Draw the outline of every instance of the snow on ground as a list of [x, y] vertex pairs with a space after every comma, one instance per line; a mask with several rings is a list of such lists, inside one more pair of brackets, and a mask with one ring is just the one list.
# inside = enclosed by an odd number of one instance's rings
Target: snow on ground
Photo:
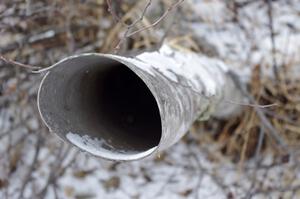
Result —
[[[216, 146], [211, 145], [199, 144], [193, 134], [187, 135], [186, 139], [178, 143], [161, 154], [156, 154], [143, 160], [131, 162], [111, 162], [99, 159], [83, 153], [62, 143], [54, 134], [48, 132], [40, 126], [40, 122], [37, 118], [35, 95], [40, 78], [32, 74], [20, 90], [30, 88], [30, 96], [18, 105], [12, 103], [7, 106], [0, 106], [0, 194], [0, 198], [18, 198], [25, 178], [28, 182], [24, 189], [24, 198], [38, 198], [44, 194], [47, 199], [62, 198], [87, 199], [92, 198], [110, 198], [114, 199], [139, 198], [143, 199], [158, 198], [172, 199], [187, 198], [242, 198], [253, 195], [253, 198], [265, 198], [264, 192], [254, 192], [259, 188], [272, 191], [268, 195], [272, 198], [300, 198], [299, 190], [295, 196], [288, 190], [282, 193], [280, 188], [291, 181], [294, 186], [300, 186], [300, 171], [294, 167], [294, 162], [290, 161], [277, 165], [273, 164], [274, 160], [271, 155], [264, 154], [264, 158], [247, 162], [244, 170], [221, 155]], [[272, 64], [272, 47], [269, 35], [267, 8], [263, 1], [256, 1], [240, 9], [238, 16], [240, 26], [232, 21], [233, 14], [228, 8], [224, 1], [218, 0], [205, 1], [191, 0], [187, 2], [193, 7], [195, 15], [189, 24], [197, 35], [203, 38], [216, 47], [220, 58], [224, 61], [236, 67], [249, 68], [259, 63], [266, 67], [266, 71], [270, 73]], [[300, 4], [298, 0], [288, 1], [273, 1], [273, 6], [276, 56], [278, 64], [289, 63], [299, 71], [300, 56]], [[27, 176], [30, 166], [36, 157], [36, 142], [42, 142], [37, 154], [37, 159], [32, 176]], [[10, 90], [16, 83], [18, 79], [11, 79], [3, 86], [3, 90]], [[41, 141], [37, 139], [37, 134], [42, 134], [45, 138]], [[255, 166], [256, 160], [262, 165], [258, 170]], [[18, 149], [13, 152], [7, 150], [8, 146]], [[14, 161], [6, 161], [10, 157], [19, 157]], [[18, 96], [14, 95], [11, 101], [18, 100]], [[257, 184], [252, 183], [253, 178], [257, 178]], [[5, 72], [1, 68], [0, 77]], [[24, 143], [20, 145], [22, 139], [27, 139]], [[8, 133], [14, 136], [1, 136]], [[271, 187], [278, 187], [274, 192]], [[47, 184], [47, 189], [42, 191]], [[21, 118], [16, 120], [11, 118]]]
[[[224, 1], [199, 1], [195, 0], [194, 10], [196, 14], [196, 18], [192, 24], [192, 28], [197, 35], [215, 46], [221, 59], [227, 63], [239, 68], [249, 68], [257, 64], [261, 64], [271, 71], [272, 65], [272, 45], [270, 37], [269, 21], [268, 16], [268, 9], [264, 1], [256, 1], [239, 9], [237, 16], [237, 22], [232, 20], [234, 13], [228, 9]], [[273, 11], [273, 27], [275, 35], [275, 45], [276, 51], [275, 53], [277, 64], [281, 65], [285, 63], [291, 63], [295, 65], [299, 68], [300, 60], [299, 53], [300, 55], [300, 20], [299, 16], [300, 8], [300, 4], [298, 0], [292, 0], [290, 1], [277, 1], [272, 3]], [[244, 1], [236, 1], [239, 2], [246, 2]]]

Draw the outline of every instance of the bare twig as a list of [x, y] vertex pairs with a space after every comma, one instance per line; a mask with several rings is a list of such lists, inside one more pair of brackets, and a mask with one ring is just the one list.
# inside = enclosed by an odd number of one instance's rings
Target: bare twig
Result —
[[136, 24], [142, 21], [148, 9], [152, 2], [152, 0], [148, 0], [148, 2], [144, 8], [142, 12], [142, 13], [139, 18], [129, 25], [126, 25], [124, 22], [123, 25], [125, 24], [127, 27], [125, 32], [122, 38], [119, 42], [116, 47], [116, 49], [119, 49], [121, 44], [122, 44], [126, 38], [130, 37], [129, 34], [130, 30], [134, 27], [135, 27]]
[[180, 0], [170, 6], [163, 14], [162, 16], [158, 18], [155, 22], [148, 26], [147, 26], [135, 31], [128, 34], [127, 37], [130, 37], [134, 35], [135, 34], [148, 29], [156, 26], [157, 25], [164, 19], [168, 16], [171, 11], [172, 11], [182, 3], [184, 2], [184, 0]]
[[[287, 145], [283, 139], [281, 138], [279, 133], [273, 126], [265, 115], [263, 111], [260, 108], [259, 110], [259, 106], [254, 106], [254, 108], [257, 114], [265, 128], [269, 130], [268, 131], [273, 139], [284, 149], [288, 151], [288, 149]], [[229, 71], [228, 73], [231, 77], [236, 85], [240, 90], [245, 97], [247, 97], [250, 102], [250, 103], [254, 104], [258, 104], [257, 103], [253, 97], [242, 85], [240, 81], [238, 76], [232, 71]]]
[[10, 65], [19, 67], [27, 69], [36, 70], [42, 68], [40, 67], [28, 65], [14, 61], [4, 57], [5, 56], [0, 55], [0, 60], [1, 60], [6, 63]]
[[61, 146], [58, 150], [58, 153], [60, 153], [58, 156], [56, 161], [51, 169], [50, 174], [49, 176], [46, 184], [42, 190], [38, 195], [40, 198], [44, 198], [47, 192], [50, 185], [55, 186], [57, 178], [58, 178], [64, 174], [67, 168], [76, 160], [77, 154], [78, 153], [75, 153], [71, 160], [63, 167], [62, 166], [64, 161], [70, 153], [70, 150], [73, 148], [69, 145], [66, 146], [66, 150], [62, 153], [61, 152], [64, 145], [64, 143], [63, 142]]
[[259, 134], [258, 144], [257, 145], [255, 153], [255, 158], [257, 162], [259, 155], [259, 154], [261, 150], [263, 142], [265, 135], [265, 131], [263, 126], [261, 126]]
[[[198, 167], [195, 167], [196, 171], [199, 171], [201, 175], [199, 176], [198, 187], [201, 183], [202, 178], [206, 175], [210, 177], [214, 183], [218, 186], [221, 191], [225, 194], [227, 190], [227, 186], [225, 184], [222, 180], [212, 173], [201, 164], [201, 162], [198, 157], [196, 153], [193, 151], [191, 146], [189, 145], [188, 144], [189, 153], [192, 158], [196, 161], [196, 166]], [[196, 197], [198, 197], [198, 193], [195, 193]], [[198, 191], [198, 189], [195, 190]]]
[[119, 49], [121, 44], [128, 38], [140, 32], [147, 30], [156, 26], [169, 15], [169, 13], [179, 6], [180, 4], [184, 2], [184, 0], [179, 0], [168, 7], [166, 11], [156, 20], [151, 24], [149, 25], [134, 31], [130, 32], [136, 25], [138, 23], [142, 21], [145, 15], [147, 10], [151, 4], [152, 2], [152, 0], [148, 0], [148, 2], [144, 8], [140, 17], [131, 24], [129, 25], [127, 25], [126, 31], [125, 31], [123, 36], [119, 42], [116, 47], [116, 49]]
[[266, 0], [268, 8], [268, 18], [269, 22], [270, 36], [272, 48], [272, 56], [273, 68], [274, 74], [277, 80], [279, 80], [279, 74], [277, 62], [276, 57], [276, 53], [275, 36], [273, 24], [273, 13], [272, 0]]
[[74, 15], [74, 9], [73, 4], [74, 6], [74, 2], [73, 0], [69, 0], [68, 5], [69, 3], [69, 9], [68, 14], [66, 20], [66, 32], [68, 40], [67, 44], [68, 46], [69, 52], [72, 53], [75, 51], [75, 39], [73, 33], [71, 29], [71, 25], [72, 19]]
[[32, 174], [35, 168], [35, 166], [37, 162], [40, 149], [41, 142], [41, 138], [39, 135], [37, 140], [35, 152], [33, 160], [29, 168], [25, 178], [23, 181], [23, 183], [21, 187], [19, 198], [20, 199], [24, 198], [23, 197], [24, 192], [26, 187], [30, 180]]
[[276, 103], [264, 105], [254, 104], [246, 103], [236, 102], [229, 99], [225, 99], [226, 102], [238, 105], [245, 106], [253, 107], [262, 108], [268, 108], [276, 106], [278, 106], [278, 104]]
[[115, 22], [120, 22], [121, 20], [116, 11], [113, 7], [113, 3], [115, 3], [114, 1], [110, 0], [106, 0], [108, 6], [108, 10], [111, 14]]

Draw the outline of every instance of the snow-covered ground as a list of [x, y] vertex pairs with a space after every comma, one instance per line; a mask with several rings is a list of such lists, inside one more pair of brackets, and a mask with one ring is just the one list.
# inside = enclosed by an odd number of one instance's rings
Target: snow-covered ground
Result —
[[[143, 160], [131, 162], [112, 162], [99, 159], [83, 153], [64, 143], [41, 124], [36, 108], [36, 95], [38, 84], [41, 78], [35, 74], [28, 75], [24, 72], [16, 71], [19, 75], [6, 81], [1, 82], [0, 92], [10, 96], [9, 100], [5, 99], [4, 95], [0, 95], [0, 198], [18, 198], [22, 192], [25, 198], [73, 198], [77, 199], [110, 198], [116, 199], [137, 198], [145, 199], [160, 198], [170, 199], [189, 198], [300, 198], [300, 177], [299, 166], [295, 160], [277, 159], [273, 158], [271, 153], [267, 151], [257, 158], [249, 160], [242, 165], [233, 163], [226, 157], [222, 155], [217, 145], [209, 144], [198, 140], [197, 133], [213, 133], [211, 132], [196, 132], [190, 133], [181, 141], [161, 154], [156, 154]], [[186, 25], [200, 38], [205, 40], [217, 49], [217, 57], [228, 64], [247, 72], [257, 64], [261, 64], [268, 75], [272, 73], [273, 60], [269, 26], [267, 4], [262, 1], [254, 1], [239, 9], [237, 16], [238, 23], [233, 20], [234, 13], [231, 9], [231, 1], [215, 0], [192, 0], [184, 2], [184, 8], [190, 12], [183, 20], [187, 21]], [[300, 0], [281, 0], [272, 2], [275, 39], [275, 54], [277, 65], [288, 63], [293, 67], [294, 74], [300, 74]], [[6, 77], [12, 70], [0, 67], [0, 79]], [[247, 1], [235, 1], [241, 3]]]

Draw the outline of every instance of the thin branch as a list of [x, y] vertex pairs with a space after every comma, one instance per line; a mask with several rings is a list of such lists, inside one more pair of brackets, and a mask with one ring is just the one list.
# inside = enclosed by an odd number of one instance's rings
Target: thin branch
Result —
[[148, 9], [152, 2], [152, 0], [148, 0], [148, 2], [144, 8], [142, 12], [142, 13], [139, 18], [129, 25], [128, 25], [124, 23], [122, 24], [128, 27], [127, 28], [122, 38], [119, 42], [116, 47], [116, 49], [119, 49], [121, 44], [127, 39], [125, 38], [131, 37], [129, 36], [128, 35], [130, 31], [135, 25], [143, 20], [146, 13]]
[[19, 67], [27, 69], [36, 70], [40, 69], [41, 67], [34, 66], [28, 65], [18, 62], [14, 61], [4, 57], [5, 56], [0, 55], [0, 60], [1, 60], [6, 63], [10, 65]]
[[273, 21], [273, 15], [272, 0], [266, 0], [268, 8], [268, 18], [269, 22], [270, 36], [272, 48], [272, 56], [273, 68], [274, 74], [277, 80], [279, 80], [279, 74], [277, 62], [276, 58], [276, 54], [275, 37]]
[[278, 104], [276, 103], [264, 105], [254, 104], [246, 103], [236, 102], [229, 99], [225, 99], [226, 102], [238, 105], [245, 106], [253, 107], [262, 108], [268, 108], [276, 106], [278, 106]]
[[144, 27], [140, 29], [130, 33], [130, 34], [127, 35], [127, 37], [130, 37], [134, 35], [135, 34], [140, 32], [151, 28], [156, 26], [157, 25], [164, 19], [168, 16], [170, 12], [176, 8], [182, 3], [184, 2], [184, 0], [180, 0], [170, 6], [163, 14], [162, 16], [158, 18], [155, 22], [148, 26]]
[[185, 1], [186, 0], [179, 0], [168, 7], [166, 11], [153, 23], [149, 25], [132, 32], [130, 32], [135, 25], [143, 20], [147, 10], [151, 4], [152, 2], [152, 0], [148, 0], [148, 2], [144, 8], [139, 18], [131, 24], [126, 26], [128, 27], [127, 28], [122, 38], [119, 42], [116, 47], [116, 49], [119, 49], [121, 44], [128, 38], [140, 32], [147, 30], [156, 26], [169, 15], [169, 13], [179, 6], [179, 5]]
[[263, 126], [261, 126], [259, 134], [258, 143], [256, 147], [255, 154], [255, 159], [258, 163], [259, 152], [260, 153], [262, 146], [265, 135], [265, 131]]
[[36, 195], [40, 198], [45, 198], [46, 195], [49, 187], [51, 185], [55, 185], [58, 178], [64, 174], [67, 168], [75, 161], [78, 154], [79, 153], [75, 153], [70, 162], [63, 167], [62, 166], [64, 161], [70, 153], [70, 150], [73, 148], [69, 145], [65, 146], [67, 147], [65, 151], [63, 152], [64, 143], [59, 147], [57, 152], [60, 153], [57, 158], [52, 167], [51, 166], [50, 174], [46, 183], [46, 184], [42, 190]]
[[106, 2], [108, 6], [108, 10], [111, 14], [115, 22], [117, 22], [121, 21], [120, 17], [118, 16], [115, 10], [114, 8], [113, 10], [113, 4], [112, 6], [113, 1], [111, 0], [106, 0]]
[[25, 178], [23, 181], [23, 182], [20, 192], [19, 199], [22, 199], [23, 197], [24, 192], [26, 187], [29, 182], [33, 172], [35, 168], [36, 162], [37, 164], [38, 157], [40, 150], [41, 138], [39, 135], [37, 140], [36, 147], [36, 148], [33, 160], [29, 168]]
[[[287, 145], [283, 139], [281, 138], [279, 133], [273, 126], [268, 119], [265, 114], [258, 106], [254, 106], [254, 108], [257, 114], [265, 128], [269, 130], [270, 131], [268, 131], [276, 142], [284, 149], [288, 151], [288, 149]], [[234, 71], [229, 71], [228, 74], [229, 74], [236, 85], [239, 90], [240, 88], [240, 90], [245, 97], [247, 97], [250, 102], [250, 103], [254, 104], [258, 104], [257, 103], [253, 97], [242, 85], [242, 84], [239, 79], [238, 75], [233, 72]]]

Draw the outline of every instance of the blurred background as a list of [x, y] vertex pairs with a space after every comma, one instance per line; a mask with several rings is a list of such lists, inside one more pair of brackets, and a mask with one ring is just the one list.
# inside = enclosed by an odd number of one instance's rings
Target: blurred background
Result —
[[[138, 199], [161, 198], [300, 198], [299, 142], [300, 138], [300, 0], [143, 0], [139, 1], [127, 0], [0, 0], [0, 198], [31, 198], [71, 198], [78, 199], [111, 198], [119, 199], [134, 198]], [[139, 161], [129, 162], [114, 162], [102, 160], [83, 153], [62, 141], [47, 129], [40, 119], [36, 104], [38, 87], [43, 75], [34, 71], [47, 67], [68, 56], [86, 52], [98, 52], [124, 54], [157, 49], [165, 40], [176, 49], [195, 52], [219, 59], [238, 70], [242, 78], [248, 79], [247, 90], [252, 98], [259, 104], [277, 104], [269, 107], [255, 107], [241, 104], [244, 113], [236, 117], [220, 120], [213, 118], [206, 122], [196, 122], [187, 135], [178, 143], [164, 152]]]

